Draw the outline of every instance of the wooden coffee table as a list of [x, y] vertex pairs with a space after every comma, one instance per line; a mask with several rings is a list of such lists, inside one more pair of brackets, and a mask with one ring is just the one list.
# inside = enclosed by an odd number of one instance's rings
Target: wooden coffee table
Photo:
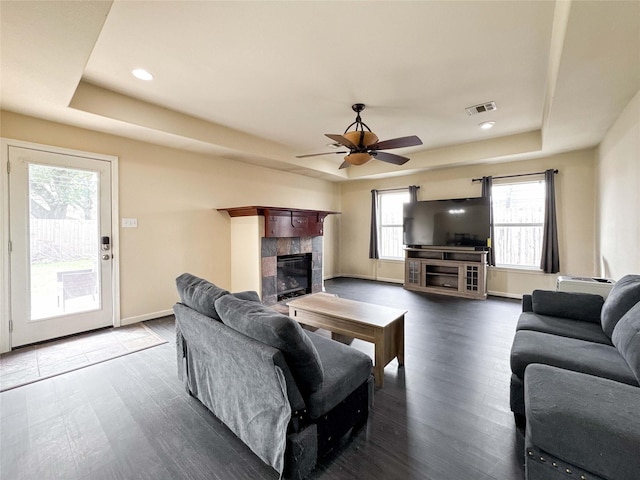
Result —
[[375, 347], [374, 372], [376, 386], [383, 387], [384, 381], [384, 368], [392, 359], [397, 357], [399, 365], [404, 365], [404, 316], [408, 311], [340, 298], [331, 294], [317, 293], [295, 299], [287, 302], [290, 317], [302, 324], [328, 330], [334, 334], [346, 335], [373, 343]]

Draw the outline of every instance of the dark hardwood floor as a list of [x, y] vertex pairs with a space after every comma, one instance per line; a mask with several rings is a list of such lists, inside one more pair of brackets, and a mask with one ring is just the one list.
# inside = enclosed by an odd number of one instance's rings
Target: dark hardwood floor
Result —
[[[340, 449], [322, 460], [310, 479], [328, 479], [523, 480], [523, 438], [515, 427], [509, 407], [509, 354], [520, 306], [519, 301], [495, 298], [479, 301], [409, 292], [397, 285], [350, 279], [336, 279], [324, 282], [327, 291], [348, 298], [406, 309], [405, 346], [405, 366], [400, 369], [395, 361], [385, 368], [385, 388], [376, 390], [374, 404], [367, 426], [355, 436], [344, 440]], [[278, 476], [197, 401], [185, 393], [176, 375], [174, 325], [172, 316], [145, 323], [169, 341], [169, 343], [0, 394], [0, 479], [155, 479], [264, 479], [275, 480]], [[370, 354], [374, 352], [370, 344], [356, 340], [352, 346]]]

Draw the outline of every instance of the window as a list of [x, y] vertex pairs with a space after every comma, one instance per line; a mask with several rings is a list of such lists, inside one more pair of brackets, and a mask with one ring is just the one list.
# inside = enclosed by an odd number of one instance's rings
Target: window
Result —
[[380, 254], [380, 258], [387, 259], [404, 259], [403, 242], [403, 204], [409, 202], [410, 198], [408, 189], [397, 190], [384, 192], [378, 192], [378, 242]]
[[495, 253], [496, 265], [532, 268], [540, 268], [544, 217], [545, 213], [545, 182], [543, 180], [532, 182], [493, 184], [492, 191], [494, 233], [493, 246]]

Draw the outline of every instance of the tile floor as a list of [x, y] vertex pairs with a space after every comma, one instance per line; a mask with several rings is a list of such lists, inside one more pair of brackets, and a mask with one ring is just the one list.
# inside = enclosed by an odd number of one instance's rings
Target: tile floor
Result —
[[12, 388], [100, 362], [167, 342], [141, 323], [118, 328], [109, 328], [85, 333], [43, 343], [19, 348], [7, 353], [0, 355], [0, 391]]

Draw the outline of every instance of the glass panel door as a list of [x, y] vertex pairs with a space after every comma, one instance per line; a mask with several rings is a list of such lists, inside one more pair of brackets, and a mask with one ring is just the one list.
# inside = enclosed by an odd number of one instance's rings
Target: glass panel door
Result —
[[29, 164], [30, 247], [29, 252], [31, 287], [31, 320], [45, 319], [67, 313], [84, 312], [100, 308], [101, 296], [99, 281], [100, 262], [98, 244], [99, 228], [97, 211], [98, 207], [98, 173], [92, 171], [35, 164]]
[[77, 155], [51, 152], [43, 150], [9, 146], [10, 173], [9, 178], [9, 228], [12, 247], [10, 257], [11, 316], [13, 327], [10, 346], [14, 347], [108, 326], [113, 324], [113, 303], [111, 239], [111, 165], [109, 161]]

